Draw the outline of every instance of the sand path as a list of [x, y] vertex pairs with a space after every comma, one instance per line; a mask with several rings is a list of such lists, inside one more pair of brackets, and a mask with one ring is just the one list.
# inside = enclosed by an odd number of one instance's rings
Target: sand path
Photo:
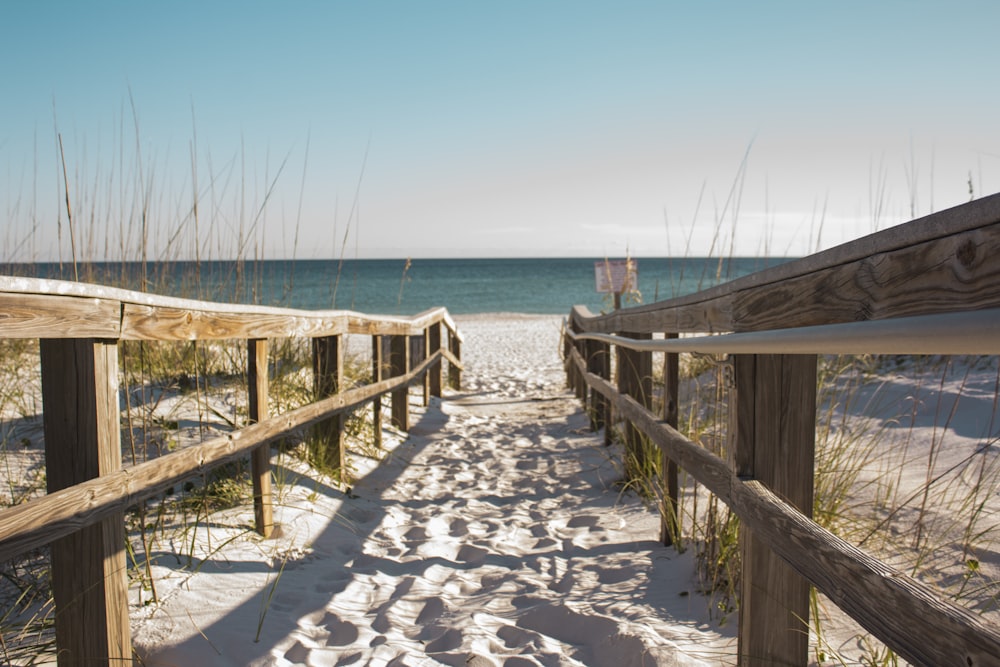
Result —
[[[207, 557], [195, 571], [161, 566], [160, 576], [173, 583], [156, 609], [139, 614], [136, 642], [146, 654], [146, 664], [465, 665], [517, 667], [532, 665], [692, 665], [725, 663], [732, 646], [732, 633], [707, 619], [708, 602], [693, 591], [691, 558], [656, 544], [657, 516], [614, 484], [621, 477], [614, 455], [587, 426], [586, 418], [563, 385], [553, 320], [541, 318], [513, 324], [509, 333], [465, 321], [467, 370], [463, 390], [418, 410], [408, 437], [354, 486], [350, 498], [305, 478], [294, 479], [279, 509], [280, 535], [277, 541], [235, 540], [230, 554]], [[537, 329], [536, 340], [524, 343], [523, 331]]]

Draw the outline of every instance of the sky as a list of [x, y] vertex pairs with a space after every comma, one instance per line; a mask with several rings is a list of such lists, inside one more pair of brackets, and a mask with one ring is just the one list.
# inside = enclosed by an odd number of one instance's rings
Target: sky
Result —
[[826, 2], [519, 1], [491, 2], [69, 2], [0, 1], [0, 260], [270, 257], [329, 258], [774, 255], [799, 256], [1000, 190], [1000, 51], [994, 45], [1000, 2], [898, 0]]

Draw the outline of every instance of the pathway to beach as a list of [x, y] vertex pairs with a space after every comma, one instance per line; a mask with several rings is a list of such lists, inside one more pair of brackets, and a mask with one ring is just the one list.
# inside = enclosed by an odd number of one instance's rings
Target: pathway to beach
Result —
[[347, 496], [279, 464], [277, 478], [285, 480], [278, 514], [279, 538], [265, 541], [242, 536], [225, 543], [233, 529], [205, 526], [198, 537], [203, 556], [194, 566], [158, 559], [159, 604], [134, 606], [135, 641], [147, 665], [461, 665], [518, 667], [533, 665], [728, 665], [734, 652], [734, 618], [724, 625], [709, 617], [709, 600], [697, 594], [690, 553], [680, 555], [657, 544], [657, 516], [616, 485], [621, 471], [614, 449], [605, 448], [565, 387], [558, 351], [557, 318], [460, 319], [467, 365], [462, 389], [416, 413], [411, 431], [379, 466], [372, 465]]

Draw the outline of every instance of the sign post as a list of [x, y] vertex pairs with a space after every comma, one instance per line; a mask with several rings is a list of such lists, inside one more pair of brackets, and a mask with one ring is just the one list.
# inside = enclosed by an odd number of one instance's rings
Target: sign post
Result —
[[621, 309], [621, 295], [625, 292], [635, 290], [637, 286], [637, 261], [629, 258], [624, 260], [607, 260], [594, 262], [596, 292], [601, 293], [612, 293], [614, 297], [614, 310]]

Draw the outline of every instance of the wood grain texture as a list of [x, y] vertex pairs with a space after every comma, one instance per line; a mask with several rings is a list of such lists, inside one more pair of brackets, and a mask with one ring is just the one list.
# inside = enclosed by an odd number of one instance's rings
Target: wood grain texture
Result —
[[[250, 339], [247, 344], [248, 416], [250, 424], [258, 423], [268, 418], [269, 391], [268, 358], [268, 339]], [[262, 537], [269, 538], [273, 530], [272, 485], [270, 459], [270, 444], [264, 444], [251, 452], [251, 475], [253, 486], [255, 529]]]
[[149, 340], [218, 340], [245, 338], [269, 338], [303, 336], [316, 337], [347, 334], [382, 335], [420, 335], [430, 323], [448, 321], [447, 311], [441, 308], [422, 313], [411, 318], [367, 315], [346, 311], [309, 311], [286, 309], [264, 309], [260, 313], [257, 308], [246, 306], [244, 310], [234, 310], [226, 304], [212, 304], [204, 302], [191, 302], [187, 308], [125, 302], [123, 306], [121, 332], [122, 339]]
[[[51, 494], [84, 482], [112, 475], [121, 469], [121, 452], [118, 389], [118, 359], [116, 342], [91, 339], [66, 340], [43, 339], [40, 343], [47, 489]], [[115, 664], [132, 660], [127, 597], [124, 516], [120, 509], [97, 521], [62, 536], [51, 543], [52, 587], [56, 610], [56, 639], [59, 665]]]
[[[610, 346], [598, 341], [586, 341], [583, 346], [585, 354], [587, 371], [606, 379], [610, 379], [611, 369], [611, 363]], [[597, 431], [609, 425], [609, 409], [607, 399], [599, 392], [590, 387], [590, 394], [587, 401], [590, 420], [592, 430]]]
[[[377, 383], [381, 381], [386, 370], [385, 365], [385, 360], [386, 356], [383, 343], [383, 337], [375, 334], [372, 338], [372, 382]], [[374, 396], [372, 403], [372, 421], [374, 444], [377, 449], [381, 450], [383, 445], [382, 420], [382, 403], [381, 396]]]
[[[439, 321], [430, 325], [425, 332], [426, 348], [426, 355], [428, 356], [442, 347], [442, 339], [441, 332], [442, 326]], [[442, 394], [442, 378], [443, 364], [439, 363], [433, 367], [427, 375], [428, 382], [427, 386], [427, 390], [430, 396], [441, 398]]]
[[1000, 223], [990, 226], [870, 256], [842, 265], [820, 270], [770, 285], [766, 290], [744, 291], [735, 294], [733, 304], [734, 331], [749, 331], [955, 312], [959, 310], [978, 310], [1000, 306], [1000, 262], [995, 261], [1000, 251]]
[[449, 330], [448, 342], [448, 346], [450, 354], [448, 357], [449, 361], [449, 368], [448, 372], [449, 384], [452, 389], [456, 391], [461, 391], [461, 379], [463, 367], [461, 360], [461, 350], [462, 338], [453, 331]]
[[[681, 524], [678, 517], [679, 497], [679, 470], [676, 462], [664, 452], [661, 459], [661, 479], [660, 483], [662, 503], [660, 510], [661, 519], [660, 540], [665, 546], [670, 546], [681, 539]], [[664, 422], [676, 430], [679, 424], [679, 353], [665, 353], [663, 363], [663, 396], [662, 417]], [[676, 339], [679, 335], [675, 333], [666, 333], [665, 339]]]
[[[736, 423], [732, 448], [735, 452], [735, 473], [742, 479], [757, 479], [807, 517], [811, 517], [813, 501], [814, 438], [816, 418], [816, 356], [738, 355], [734, 359], [734, 388], [730, 403]], [[745, 524], [741, 524], [740, 540], [742, 567], [739, 625], [739, 664], [745, 667], [766, 667], [770, 665], [800, 666], [808, 662], [809, 583], [800, 576]]]
[[119, 302], [111, 300], [77, 297], [28, 295], [0, 293], [0, 338], [102, 338], [109, 339], [118, 338], [120, 331], [121, 307]]
[[[340, 335], [318, 337], [312, 339], [313, 382], [313, 396], [316, 401], [339, 393], [343, 375], [343, 347]], [[345, 471], [344, 448], [342, 444], [343, 418], [338, 414], [312, 426], [310, 431], [309, 447], [313, 461], [327, 470]]]
[[743, 521], [775, 551], [861, 625], [884, 642], [911, 664], [926, 667], [949, 665], [977, 667], [1000, 664], [1000, 629], [972, 612], [947, 601], [935, 591], [838, 538], [805, 517], [757, 481], [749, 481], [736, 485], [733, 505]]
[[[389, 364], [391, 377], [403, 376], [407, 373], [410, 363], [410, 353], [409, 336], [393, 336], [390, 341], [390, 355]], [[391, 393], [391, 422], [393, 426], [403, 431], [409, 431], [409, 394], [408, 385], [399, 388]]]

